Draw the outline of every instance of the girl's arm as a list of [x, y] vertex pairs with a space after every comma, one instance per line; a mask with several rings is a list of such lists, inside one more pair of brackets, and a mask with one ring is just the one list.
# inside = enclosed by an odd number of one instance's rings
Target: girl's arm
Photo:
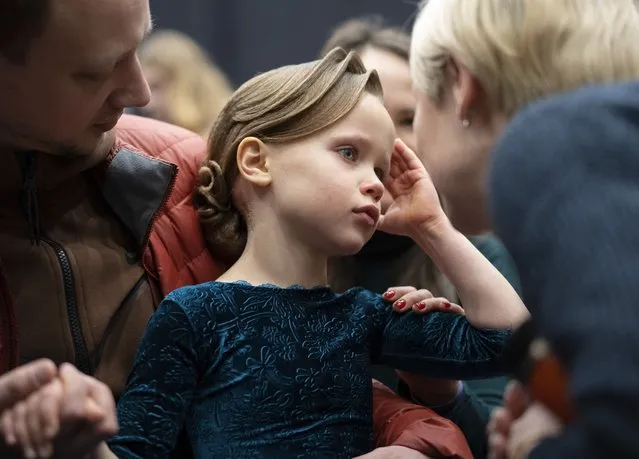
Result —
[[[162, 302], [149, 322], [135, 361], [133, 370], [124, 393], [118, 403], [118, 421], [120, 425], [119, 433], [107, 443], [116, 458], [124, 459], [168, 458], [176, 443], [184, 422], [191, 399], [198, 380], [198, 362], [196, 334], [184, 309], [169, 297]], [[107, 459], [108, 451], [103, 447], [99, 459]]]
[[465, 316], [444, 312], [434, 312], [422, 315], [413, 313], [403, 314], [396, 312], [385, 303], [382, 297], [371, 292], [362, 290], [357, 300], [366, 309], [373, 322], [369, 338], [372, 364], [381, 363], [403, 371], [425, 375], [436, 378], [457, 379], [476, 379], [502, 375], [506, 370], [505, 365], [500, 357], [511, 331], [509, 328], [479, 328], [470, 323]]
[[523, 322], [528, 316], [528, 312], [516, 291], [492, 264], [479, 252], [468, 238], [454, 228], [447, 218], [442, 218], [435, 224], [423, 224], [413, 237], [415, 241], [430, 257], [456, 288], [468, 320], [474, 326], [484, 328], [514, 328]]
[[390, 172], [385, 181], [386, 187], [394, 198], [394, 202], [383, 216], [380, 223], [380, 230], [409, 236], [424, 250], [455, 287], [466, 312], [467, 320], [476, 327], [489, 328], [505, 328], [520, 325], [528, 316], [528, 312], [516, 292], [499, 272], [473, 245], [466, 237], [455, 229], [441, 207], [439, 197], [430, 177], [418, 157], [402, 141], [396, 140]]

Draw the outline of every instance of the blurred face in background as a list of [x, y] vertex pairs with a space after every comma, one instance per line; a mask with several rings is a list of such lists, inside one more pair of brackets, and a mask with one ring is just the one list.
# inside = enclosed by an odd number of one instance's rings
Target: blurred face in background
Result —
[[[368, 46], [361, 51], [360, 55], [365, 66], [369, 69], [376, 69], [383, 87], [384, 95], [384, 104], [392, 119], [398, 136], [412, 149], [416, 149], [415, 135], [413, 129], [413, 122], [417, 101], [413, 88], [410, 71], [409, 62], [396, 54], [385, 50]], [[392, 202], [390, 194], [386, 192], [382, 200], [382, 212], [386, 211]]]
[[171, 83], [171, 79], [167, 71], [158, 66], [151, 64], [147, 64], [143, 66], [144, 74], [148, 82], [151, 93], [150, 102], [143, 108], [143, 112], [146, 116], [163, 121], [171, 122], [169, 110], [168, 92]]

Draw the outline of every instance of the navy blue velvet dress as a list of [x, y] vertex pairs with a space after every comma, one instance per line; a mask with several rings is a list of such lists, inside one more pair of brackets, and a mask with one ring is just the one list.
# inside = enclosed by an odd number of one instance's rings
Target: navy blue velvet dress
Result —
[[369, 372], [370, 363], [384, 363], [403, 370], [459, 379], [490, 377], [503, 371], [498, 358], [509, 332], [505, 330], [482, 330], [472, 327], [463, 316], [440, 312], [424, 315], [394, 313], [391, 306], [378, 295], [362, 289], [352, 289], [339, 295], [324, 287], [309, 289], [299, 287], [281, 288], [269, 285], [253, 286], [243, 282], [227, 283], [212, 282], [173, 291], [161, 304], [149, 323], [140, 347], [128, 385], [118, 404], [120, 432], [110, 443], [111, 450], [120, 458], [167, 458], [182, 428], [186, 427], [196, 458], [351, 458], [373, 450], [371, 382]]

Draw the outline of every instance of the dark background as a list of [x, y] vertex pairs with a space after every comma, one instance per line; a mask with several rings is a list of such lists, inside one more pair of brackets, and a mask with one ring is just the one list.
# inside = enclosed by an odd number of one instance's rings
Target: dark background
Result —
[[409, 32], [418, 4], [417, 0], [151, 0], [151, 8], [157, 29], [172, 28], [187, 33], [207, 49], [210, 54], [237, 86], [257, 73], [279, 66], [315, 59], [324, 42], [334, 27], [344, 20], [363, 15], [382, 15], [389, 25], [403, 26]]

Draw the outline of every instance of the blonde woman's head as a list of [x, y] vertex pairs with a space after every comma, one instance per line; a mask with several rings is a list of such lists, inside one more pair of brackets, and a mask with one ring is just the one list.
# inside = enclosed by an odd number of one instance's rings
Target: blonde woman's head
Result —
[[189, 37], [177, 31], [164, 30], [155, 33], [142, 45], [139, 54], [143, 70], [151, 88], [151, 101], [145, 109], [150, 116], [184, 127], [205, 136], [207, 135], [219, 112], [232, 93], [231, 85], [224, 74], [210, 59], [202, 48]]
[[463, 231], [478, 232], [489, 229], [483, 205], [483, 182], [489, 153], [503, 127], [515, 113], [533, 101], [587, 85], [636, 79], [639, 75], [639, 16], [634, 0], [428, 0], [423, 3], [413, 29], [411, 47], [411, 71], [419, 96], [416, 120], [416, 132], [418, 149], [444, 200], [453, 222]]

